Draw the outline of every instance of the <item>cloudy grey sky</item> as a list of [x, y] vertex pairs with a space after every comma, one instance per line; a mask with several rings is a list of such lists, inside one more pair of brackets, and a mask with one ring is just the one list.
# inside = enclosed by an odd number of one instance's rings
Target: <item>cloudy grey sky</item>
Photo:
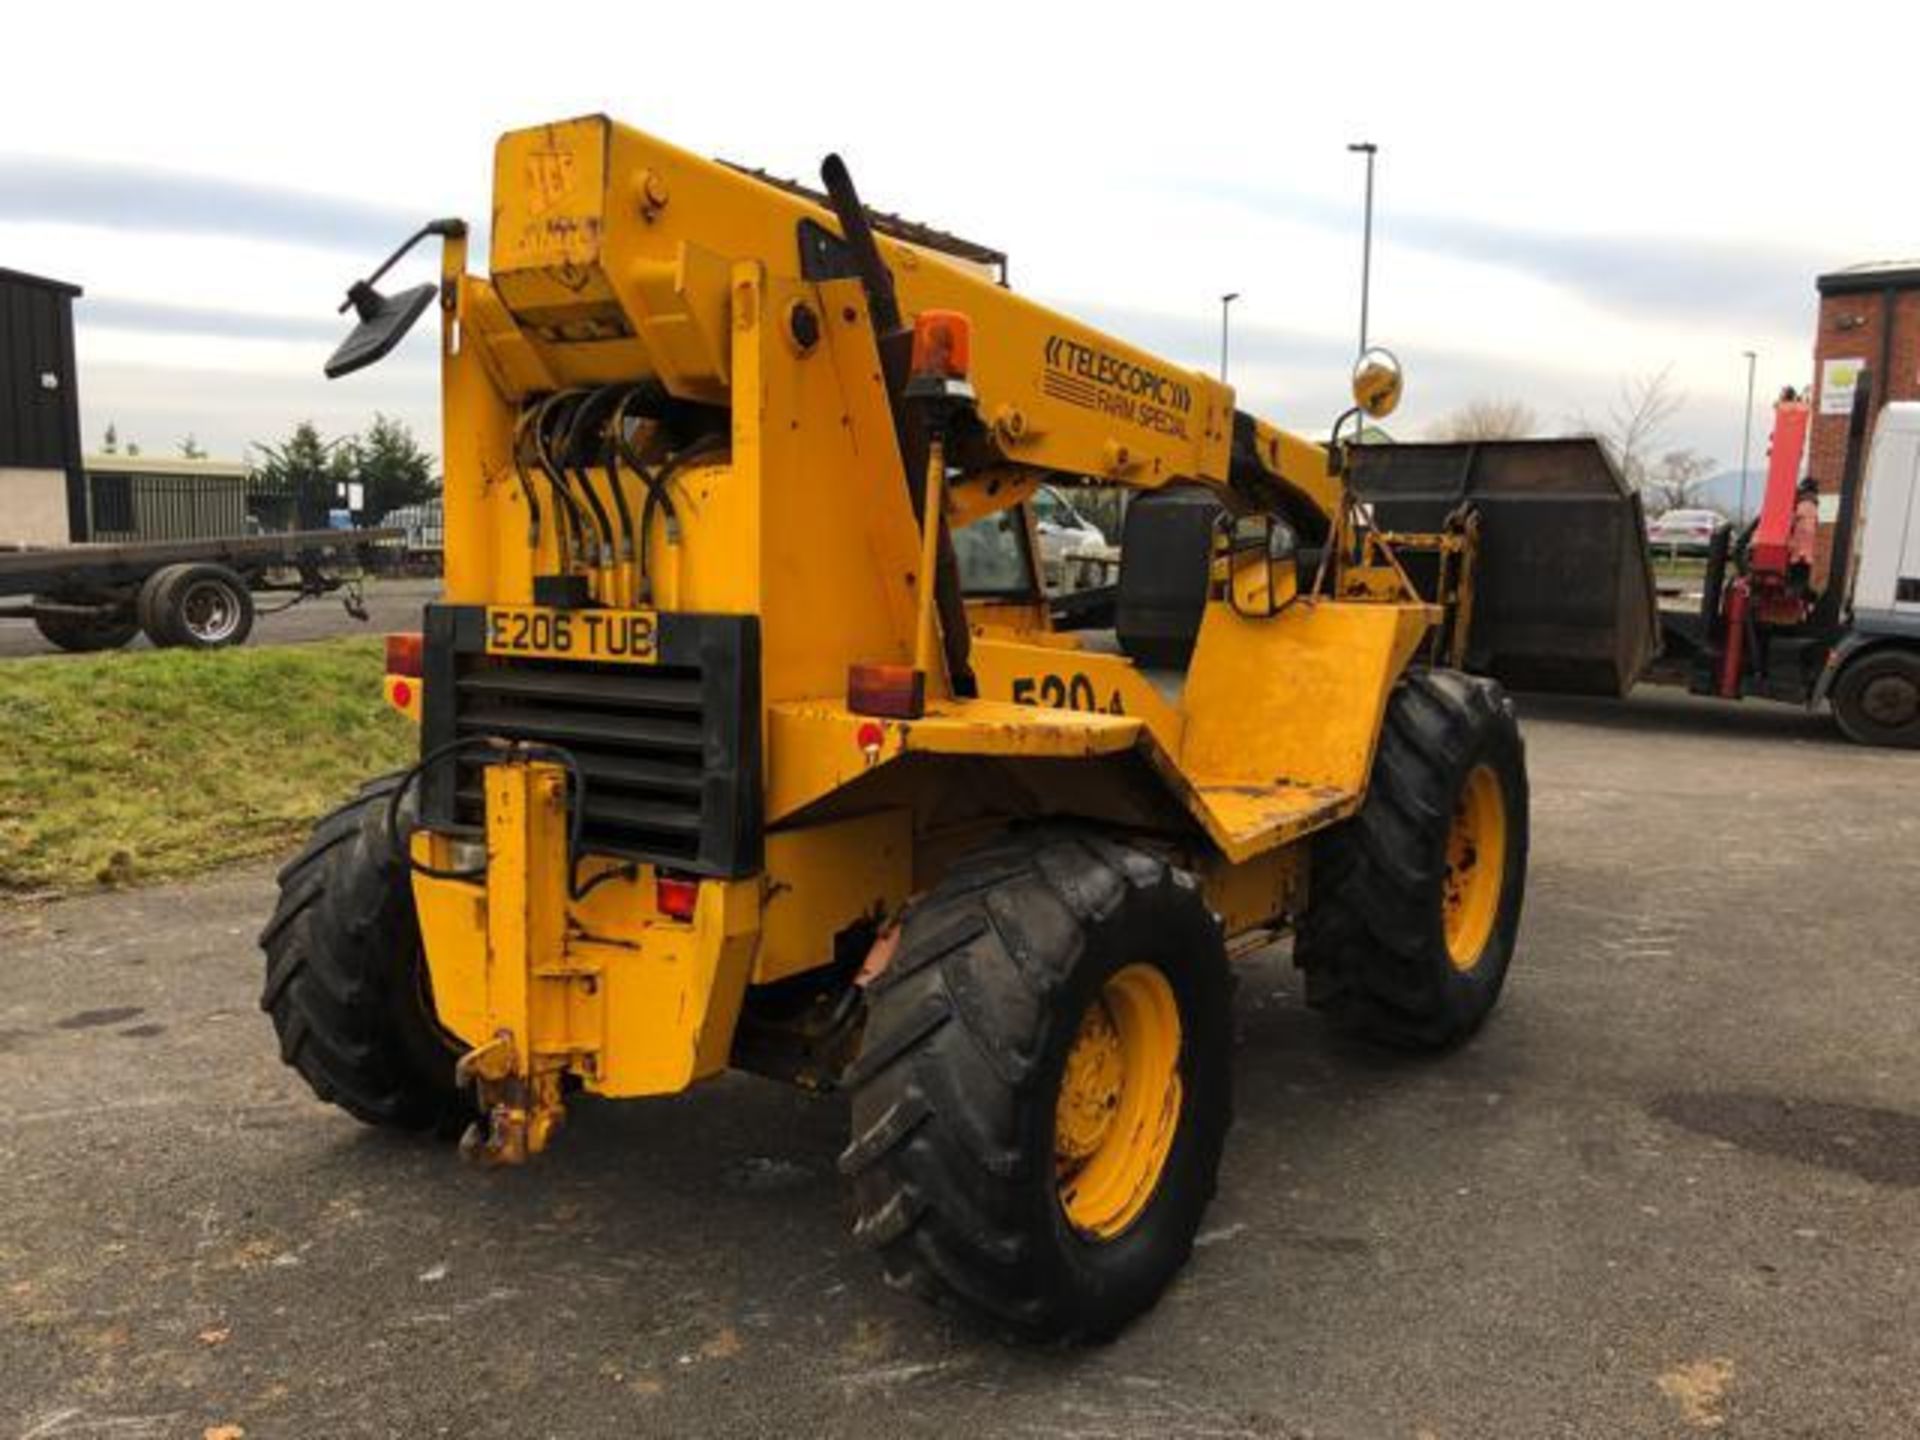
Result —
[[68, 4], [9, 16], [9, 51], [34, 58], [0, 90], [0, 264], [80, 282], [81, 401], [90, 444], [109, 422], [153, 452], [191, 432], [222, 456], [311, 418], [333, 434], [386, 409], [438, 444], [433, 348], [419, 337], [383, 366], [330, 386], [319, 377], [343, 286], [427, 216], [486, 216], [491, 143], [502, 129], [601, 109], [687, 147], [811, 179], [826, 150], [846, 153], [868, 200], [1008, 250], [1016, 286], [1194, 367], [1217, 362], [1219, 293], [1236, 289], [1233, 376], [1244, 406], [1308, 433], [1323, 429], [1340, 403], [1357, 320], [1361, 172], [1348, 140], [1380, 143], [1372, 334], [1400, 351], [1412, 377], [1402, 434], [1477, 396], [1525, 399], [1549, 422], [1603, 412], [1625, 378], [1669, 368], [1688, 398], [1669, 437], [1733, 465], [1739, 454], [1746, 348], [1760, 351], [1760, 393], [1809, 378], [1815, 274], [1854, 261], [1920, 255], [1920, 213], [1902, 157], [1914, 125], [1910, 83], [1920, 7], [1873, 2], [1822, 12], [1621, 2], [1603, 6], [1102, 4], [840, 5], [445, 7], [335, 4], [294, 28], [274, 6]]

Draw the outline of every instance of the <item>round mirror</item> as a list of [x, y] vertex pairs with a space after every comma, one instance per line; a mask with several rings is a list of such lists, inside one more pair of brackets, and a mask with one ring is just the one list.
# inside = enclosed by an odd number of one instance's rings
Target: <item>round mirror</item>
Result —
[[1369, 418], [1380, 419], [1391, 414], [1397, 407], [1403, 395], [1404, 377], [1400, 363], [1394, 354], [1383, 347], [1371, 347], [1357, 359], [1352, 373], [1351, 392], [1355, 403]]

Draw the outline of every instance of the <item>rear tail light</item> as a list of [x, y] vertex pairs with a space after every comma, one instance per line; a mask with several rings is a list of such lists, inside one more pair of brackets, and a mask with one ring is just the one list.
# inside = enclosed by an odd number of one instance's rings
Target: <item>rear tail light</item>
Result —
[[849, 710], [857, 714], [898, 719], [918, 719], [925, 713], [925, 674], [911, 665], [856, 663], [849, 668], [847, 704]]
[[688, 921], [693, 918], [697, 906], [699, 883], [696, 879], [659, 874], [656, 880], [656, 907], [661, 914], [676, 920]]
[[424, 659], [424, 635], [420, 632], [400, 632], [387, 635], [385, 639], [385, 669], [388, 674], [405, 676], [417, 679], [423, 677]]

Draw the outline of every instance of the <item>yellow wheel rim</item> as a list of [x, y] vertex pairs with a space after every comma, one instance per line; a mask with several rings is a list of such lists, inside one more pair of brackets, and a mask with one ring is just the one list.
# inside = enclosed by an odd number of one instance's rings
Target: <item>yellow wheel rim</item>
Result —
[[1119, 1235], [1140, 1215], [1156, 1191], [1178, 1127], [1183, 1092], [1178, 1069], [1183, 1027], [1171, 984], [1157, 967], [1132, 963], [1110, 977], [1084, 1013], [1067, 1059], [1056, 1103], [1055, 1158], [1059, 1199], [1068, 1221], [1083, 1234], [1103, 1241]]
[[1456, 802], [1447, 848], [1447, 866], [1443, 884], [1444, 933], [1450, 960], [1462, 972], [1471, 971], [1479, 961], [1492, 934], [1498, 915], [1503, 891], [1507, 816], [1499, 776], [1489, 765], [1479, 764], [1469, 773]]

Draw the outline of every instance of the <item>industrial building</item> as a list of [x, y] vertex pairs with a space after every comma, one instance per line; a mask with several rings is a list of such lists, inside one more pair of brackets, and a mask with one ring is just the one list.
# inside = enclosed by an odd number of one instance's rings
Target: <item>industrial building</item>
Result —
[[86, 507], [80, 438], [72, 302], [83, 293], [78, 285], [0, 267], [0, 545], [63, 544], [84, 532]]
[[1857, 377], [1865, 370], [1873, 389], [1871, 412], [1876, 417], [1888, 402], [1920, 400], [1920, 260], [1861, 264], [1821, 275], [1817, 281], [1819, 310], [1815, 349], [1815, 401], [1806, 468], [1822, 495], [1821, 573], [1826, 567], [1846, 451], [1849, 414]]

